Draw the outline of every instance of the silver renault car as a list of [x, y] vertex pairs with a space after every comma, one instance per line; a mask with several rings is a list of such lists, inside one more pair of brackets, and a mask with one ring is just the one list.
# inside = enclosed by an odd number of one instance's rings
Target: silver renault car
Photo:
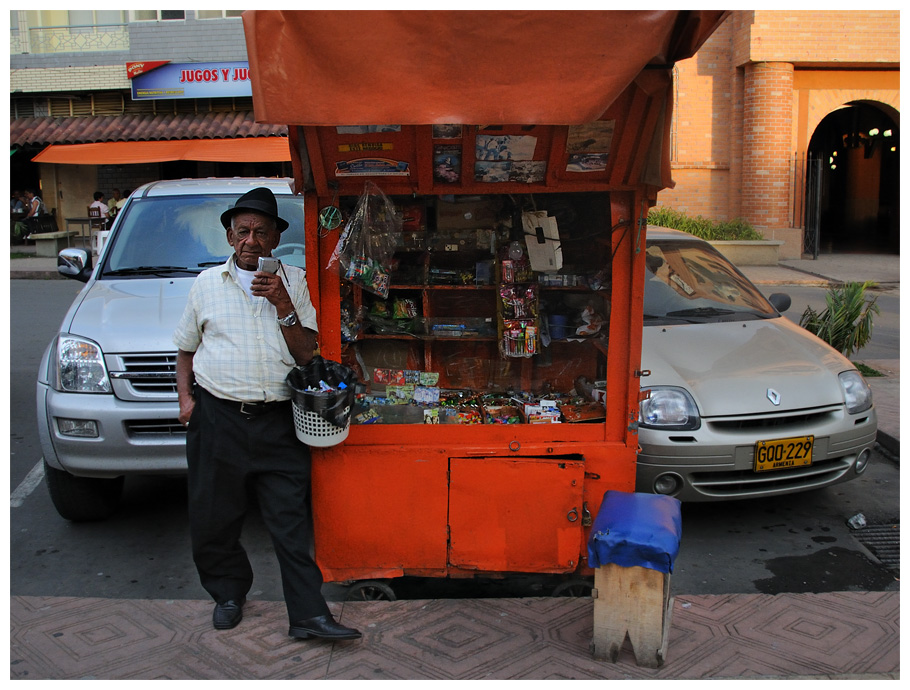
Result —
[[648, 229], [644, 304], [642, 401], [640, 405], [637, 491], [671, 495], [683, 501], [712, 501], [772, 496], [822, 487], [852, 479], [865, 470], [876, 438], [877, 421], [870, 388], [852, 363], [828, 345], [781, 314], [791, 305], [787, 294], [773, 294], [767, 300], [743, 274], [707, 242], [686, 233], [653, 227]]
[[204, 268], [222, 263], [233, 253], [219, 220], [222, 212], [247, 191], [264, 185], [275, 193], [281, 216], [291, 223], [273, 254], [289, 265], [305, 266], [303, 196], [293, 196], [290, 178], [235, 178], [157, 181], [136, 189], [119, 212], [97, 260], [86, 249], [63, 249], [58, 258], [58, 273], [86, 283], [65, 315], [59, 331], [44, 353], [37, 380], [37, 416], [47, 486], [59, 515], [74, 521], [103, 519], [116, 509], [126, 475], [179, 474], [186, 472], [185, 430], [178, 420], [176, 384], [176, 349], [171, 339], [194, 279]]

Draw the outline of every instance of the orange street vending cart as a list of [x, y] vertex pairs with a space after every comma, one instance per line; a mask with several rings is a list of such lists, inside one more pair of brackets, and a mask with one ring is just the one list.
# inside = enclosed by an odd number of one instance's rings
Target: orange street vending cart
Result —
[[[257, 121], [287, 124], [297, 191], [306, 195], [306, 262], [311, 293], [319, 313], [321, 354], [354, 368], [362, 384], [343, 443], [313, 449], [313, 488], [318, 560], [327, 581], [377, 581], [403, 576], [463, 577], [545, 572], [570, 578], [586, 574], [586, 534], [607, 490], [634, 491], [646, 217], [658, 191], [670, 185], [669, 153], [673, 62], [691, 56], [725, 17], [714, 11], [598, 11], [594, 12], [454, 11], [423, 12], [253, 11], [243, 13]], [[368, 228], [366, 249], [343, 265], [332, 256], [352, 222]], [[392, 247], [375, 262], [375, 247]]]

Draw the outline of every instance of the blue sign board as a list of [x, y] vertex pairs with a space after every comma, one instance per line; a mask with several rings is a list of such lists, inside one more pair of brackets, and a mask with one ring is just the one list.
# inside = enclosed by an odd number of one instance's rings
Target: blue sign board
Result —
[[190, 63], [160, 63], [145, 63], [153, 68], [140, 72], [136, 69], [137, 63], [127, 63], [127, 70], [131, 78], [132, 100], [210, 98], [251, 97], [252, 93], [248, 62]]

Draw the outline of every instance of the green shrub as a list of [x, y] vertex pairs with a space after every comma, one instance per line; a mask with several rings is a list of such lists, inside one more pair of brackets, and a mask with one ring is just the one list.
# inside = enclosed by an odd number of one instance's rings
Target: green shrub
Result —
[[861, 283], [852, 282], [830, 288], [826, 294], [826, 308], [819, 313], [807, 306], [799, 322], [802, 327], [808, 330], [848, 357], [853, 353], [865, 346], [871, 338], [873, 325], [873, 315], [880, 313], [879, 307], [875, 304], [877, 297], [873, 295], [867, 302], [866, 290], [876, 284], [872, 280]]
[[649, 211], [648, 222], [651, 225], [675, 229], [686, 232], [706, 240], [762, 240], [763, 236], [746, 221], [741, 219], [735, 219], [728, 221], [714, 221], [698, 216], [692, 218], [681, 212], [665, 207], [654, 207]]

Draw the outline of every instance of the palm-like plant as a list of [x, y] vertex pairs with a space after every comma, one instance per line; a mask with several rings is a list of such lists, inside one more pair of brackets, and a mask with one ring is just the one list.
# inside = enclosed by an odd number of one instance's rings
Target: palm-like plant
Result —
[[866, 290], [876, 284], [872, 281], [860, 282], [848, 282], [841, 286], [829, 289], [826, 295], [826, 308], [819, 313], [808, 306], [800, 319], [800, 325], [814, 334], [848, 357], [866, 345], [871, 338], [873, 326], [873, 315], [879, 313], [879, 308], [875, 303], [878, 296], [872, 296], [867, 302]]

